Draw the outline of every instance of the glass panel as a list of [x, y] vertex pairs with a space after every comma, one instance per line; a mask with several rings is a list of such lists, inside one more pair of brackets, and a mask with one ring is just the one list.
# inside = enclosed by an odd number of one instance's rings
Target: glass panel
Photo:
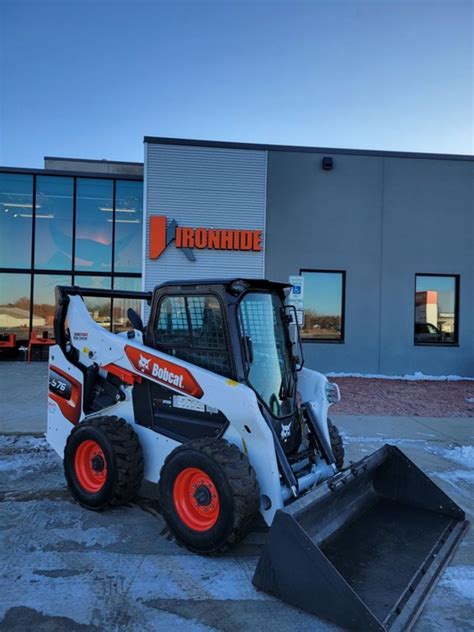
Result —
[[0, 334], [11, 333], [16, 334], [17, 340], [27, 340], [29, 336], [30, 304], [30, 274], [6, 273], [0, 274]]
[[457, 276], [432, 276], [416, 275], [415, 311], [415, 344], [456, 344], [458, 340], [456, 315], [457, 311]]
[[160, 303], [156, 329], [156, 340], [158, 348], [169, 354], [224, 376], [231, 376], [231, 371], [230, 361], [225, 339], [224, 326], [220, 305], [215, 297], [209, 296], [196, 296], [190, 297], [172, 296], [163, 298]]
[[224, 325], [220, 304], [216, 298], [211, 296], [193, 296], [187, 298], [187, 302], [191, 326], [192, 342], [193, 346], [203, 349], [226, 349], [226, 343]]
[[[132, 328], [132, 326], [127, 316], [127, 312], [129, 308], [134, 309], [138, 315], [141, 315], [142, 305], [143, 300], [118, 299], [114, 297], [113, 308], [113, 331], [116, 333]], [[141, 291], [141, 278], [126, 278], [114, 277], [114, 289], [132, 291]]]
[[55, 285], [71, 285], [71, 279], [69, 276], [47, 275], [41, 275], [37, 274], [34, 278], [34, 286], [33, 290], [34, 294], [33, 313], [33, 330], [41, 337], [47, 337], [54, 338], [54, 333], [53, 329], [55, 309]]
[[[106, 329], [110, 329], [111, 313], [111, 299], [105, 298], [84, 297], [85, 303], [92, 318]], [[111, 289], [111, 277], [105, 277], [83, 276], [75, 276], [75, 285], [85, 288], [106, 289]]]
[[112, 246], [112, 228], [113, 216], [112, 211], [113, 184], [112, 180], [88, 179], [77, 178], [76, 224], [76, 236], [75, 269], [105, 272], [111, 270]]
[[250, 292], [245, 294], [239, 305], [240, 316], [243, 332], [248, 350], [249, 360], [248, 381], [275, 417], [283, 417], [293, 413], [294, 389], [293, 369], [282, 318], [283, 304], [277, 296], [272, 294]]
[[301, 273], [304, 278], [304, 323], [301, 329], [301, 339], [328, 340], [343, 341], [342, 331], [343, 325], [342, 321], [343, 299], [343, 272], [309, 272], [305, 271]]
[[184, 297], [180, 296], [176, 297], [166, 297], [162, 299], [160, 303], [156, 331], [156, 339], [160, 344], [187, 345], [191, 343]]
[[72, 268], [72, 240], [73, 218], [73, 179], [53, 176], [38, 176], [36, 187], [35, 249], [35, 267], [47, 269], [67, 270]]
[[0, 173], [0, 267], [31, 267], [31, 250], [33, 201], [32, 197], [33, 187], [33, 176], [21, 174]]
[[143, 209], [143, 182], [117, 180], [116, 185], [115, 246], [115, 272], [132, 272], [141, 273], [142, 267], [142, 231]]

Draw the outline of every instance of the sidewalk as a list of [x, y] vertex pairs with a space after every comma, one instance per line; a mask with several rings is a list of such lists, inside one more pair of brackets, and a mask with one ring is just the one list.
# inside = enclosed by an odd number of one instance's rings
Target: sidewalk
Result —
[[34, 362], [30, 364], [23, 362], [11, 362], [1, 361], [0, 366], [0, 433], [23, 433], [34, 434], [46, 432], [47, 407], [47, 386], [48, 366], [47, 362]]

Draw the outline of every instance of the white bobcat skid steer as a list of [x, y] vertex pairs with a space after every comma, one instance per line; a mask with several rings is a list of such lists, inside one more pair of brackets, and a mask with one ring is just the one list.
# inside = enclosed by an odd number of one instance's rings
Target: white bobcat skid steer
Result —
[[[56, 287], [55, 345], [50, 350], [48, 422], [47, 440], [64, 460], [65, 476], [73, 496], [86, 508], [102, 509], [130, 501], [145, 480], [158, 484], [161, 510], [170, 530], [179, 542], [197, 553], [217, 553], [245, 536], [259, 512], [268, 526], [272, 526], [254, 578], [254, 584], [300, 607], [351, 628], [383, 629], [403, 620], [401, 613], [412, 618], [426, 593], [424, 572], [420, 596], [409, 581], [433, 546], [438, 546], [436, 562], [430, 561], [429, 586], [448, 559], [465, 528], [464, 513], [395, 448], [387, 446], [342, 473], [344, 451], [340, 435], [327, 417], [329, 405], [339, 399], [339, 390], [322, 375], [302, 367], [301, 344], [290, 341], [294, 309], [284, 305], [289, 286], [262, 280], [237, 279], [165, 283], [151, 293], [93, 290], [74, 287]], [[133, 330], [116, 335], [92, 321], [82, 296], [143, 299], [152, 304], [147, 328], [133, 310], [128, 310]], [[374, 542], [378, 544], [387, 564], [380, 565], [373, 553]], [[397, 553], [397, 538], [403, 538], [407, 558]], [[335, 587], [346, 600], [332, 599]], [[411, 536], [423, 532], [423, 542]], [[388, 574], [397, 576], [398, 581], [387, 581]], [[447, 546], [446, 529], [451, 535]]]

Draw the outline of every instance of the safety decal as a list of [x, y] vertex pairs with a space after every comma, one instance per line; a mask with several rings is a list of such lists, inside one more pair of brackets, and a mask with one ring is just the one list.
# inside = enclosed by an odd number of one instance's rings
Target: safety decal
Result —
[[84, 332], [74, 332], [73, 335], [73, 340], [78, 341], [83, 341], [88, 339], [88, 333]]
[[49, 388], [48, 397], [58, 405], [62, 413], [67, 420], [74, 425], [78, 423], [81, 413], [81, 408], [82, 386], [80, 382], [64, 371], [50, 364], [49, 369]]
[[142, 374], [166, 386], [173, 388], [196, 398], [201, 398], [203, 395], [203, 391], [191, 373], [185, 368], [129, 345], [125, 345], [125, 352], [133, 367]]

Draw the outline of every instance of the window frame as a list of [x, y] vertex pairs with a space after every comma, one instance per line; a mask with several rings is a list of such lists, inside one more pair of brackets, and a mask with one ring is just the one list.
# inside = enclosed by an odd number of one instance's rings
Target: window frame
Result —
[[311, 338], [301, 337], [301, 342], [304, 344], [308, 343], [311, 344], [345, 344], [346, 341], [345, 336], [346, 302], [346, 279], [347, 271], [339, 269], [323, 269], [301, 268], [298, 275], [303, 276], [303, 273], [321, 273], [338, 274], [342, 275], [342, 281], [341, 290], [342, 294], [341, 299], [341, 338]]
[[[420, 273], [416, 272], [414, 276], [413, 312], [413, 343], [415, 347], [426, 347], [449, 348], [458, 347], [460, 346], [459, 337], [459, 311], [460, 295], [460, 279], [461, 275], [458, 273]], [[455, 282], [454, 301], [455, 301], [454, 310], [454, 329], [453, 342], [420, 342], [416, 340], [416, 333], [415, 329], [416, 325], [416, 304], [417, 282], [417, 277], [447, 277], [454, 278]]]

